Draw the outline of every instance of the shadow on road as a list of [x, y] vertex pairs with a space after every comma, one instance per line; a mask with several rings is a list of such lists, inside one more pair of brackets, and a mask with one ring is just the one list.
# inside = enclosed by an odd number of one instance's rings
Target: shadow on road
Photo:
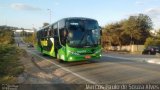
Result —
[[56, 63], [61, 65], [65, 67], [75, 66], [86, 65], [97, 64], [95, 63], [99, 64], [98, 63], [110, 62], [111, 64], [111, 62], [118, 63], [126, 63], [124, 62], [129, 63], [134, 63], [138, 61], [130, 60], [118, 59], [114, 58], [110, 58], [106, 56], [102, 56], [102, 58], [100, 59], [84, 60], [83, 61], [69, 62], [61, 62], [56, 59], [56, 58], [46, 55], [40, 55], [42, 56], [49, 60], [52, 60]]

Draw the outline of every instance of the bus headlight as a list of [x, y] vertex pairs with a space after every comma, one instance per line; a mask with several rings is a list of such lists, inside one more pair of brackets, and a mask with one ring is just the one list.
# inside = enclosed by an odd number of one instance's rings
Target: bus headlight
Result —
[[101, 52], [101, 50], [98, 50], [94, 53], [96, 54]]
[[65, 58], [65, 56], [63, 55], [61, 55], [61, 59], [64, 60]]
[[74, 58], [70, 57], [69, 60], [72, 60]]

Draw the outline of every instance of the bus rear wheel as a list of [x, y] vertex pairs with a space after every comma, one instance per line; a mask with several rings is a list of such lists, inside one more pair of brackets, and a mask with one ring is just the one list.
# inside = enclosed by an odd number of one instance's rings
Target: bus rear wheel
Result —
[[43, 53], [43, 49], [41, 47], [41, 55], [44, 56], [46, 55]]

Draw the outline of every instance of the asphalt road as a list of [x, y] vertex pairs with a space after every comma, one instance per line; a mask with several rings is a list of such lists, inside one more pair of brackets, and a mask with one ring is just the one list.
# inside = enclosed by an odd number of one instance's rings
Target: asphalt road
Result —
[[[109, 53], [105, 53], [100, 60], [92, 60], [80, 62], [74, 62], [66, 63], [68, 62], [62, 63], [61, 63], [54, 58], [53, 57], [45, 56], [41, 55], [38, 51], [33, 48], [26, 48], [26, 44], [25, 46], [22, 42], [20, 45], [20, 47], [25, 48], [28, 52], [37, 57], [41, 58], [43, 60], [35, 61], [37, 63], [43, 62], [44, 64], [44, 65], [38, 66], [40, 67], [48, 72], [50, 72], [65, 81], [65, 83], [80, 84], [88, 83], [95, 84], [160, 84], [160, 65], [156, 64], [151, 64], [144, 61], [143, 59], [150, 58], [157, 58], [154, 56], [128, 55], [119, 54]], [[17, 38], [17, 42], [20, 42], [20, 39]], [[119, 57], [123, 57], [124, 58], [119, 58]], [[142, 59], [142, 60], [139, 59], [143, 58]], [[45, 65], [46, 64], [47, 62], [47, 65]]]

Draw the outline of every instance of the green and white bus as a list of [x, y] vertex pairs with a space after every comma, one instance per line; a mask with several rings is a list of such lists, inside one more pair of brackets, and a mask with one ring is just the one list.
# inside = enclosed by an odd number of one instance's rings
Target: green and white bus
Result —
[[38, 31], [37, 32], [37, 48], [42, 54], [46, 54], [55, 57], [60, 60], [67, 61], [77, 61], [93, 59], [99, 59], [101, 56], [101, 38], [100, 40], [101, 34], [101, 29], [99, 26], [97, 21], [93, 19], [87, 18], [75, 17], [71, 17], [69, 18], [65, 18], [58, 21], [53, 24], [47, 26]]

